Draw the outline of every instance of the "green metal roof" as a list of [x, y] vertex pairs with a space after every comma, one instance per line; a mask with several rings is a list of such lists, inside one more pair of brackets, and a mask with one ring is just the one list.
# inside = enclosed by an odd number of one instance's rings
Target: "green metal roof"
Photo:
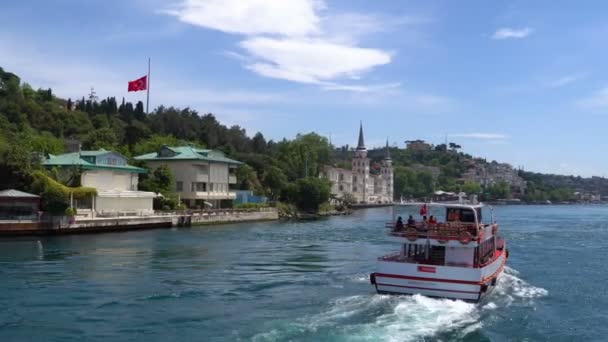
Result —
[[171, 147], [163, 146], [160, 151], [166, 150], [173, 155], [169, 155], [161, 156], [160, 152], [154, 152], [134, 157], [136, 160], [153, 161], [157, 160], [161, 161], [178, 160], [201, 160], [215, 162], [232, 164], [237, 165], [242, 164], [241, 162], [228, 158], [220, 151], [205, 149], [201, 149], [188, 146]]
[[49, 167], [64, 167], [77, 166], [86, 170], [112, 170], [136, 173], [147, 173], [146, 169], [141, 168], [129, 165], [116, 165], [98, 164], [92, 163], [82, 158], [85, 157], [98, 156], [114, 152], [103, 149], [99, 149], [101, 150], [75, 152], [58, 155], [50, 155], [43, 163], [44, 166]]

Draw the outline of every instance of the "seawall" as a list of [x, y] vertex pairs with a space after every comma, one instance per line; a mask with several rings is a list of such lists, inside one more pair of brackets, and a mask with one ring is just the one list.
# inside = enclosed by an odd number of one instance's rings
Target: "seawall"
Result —
[[202, 225], [245, 222], [278, 220], [278, 211], [274, 208], [263, 208], [261, 209], [251, 209], [237, 210], [233, 209], [192, 212], [177, 212], [146, 216], [118, 217], [99, 217], [92, 219], [78, 219], [72, 222], [67, 218], [56, 218], [52, 220], [40, 222], [36, 221], [0, 221], [0, 236], [47, 235], [86, 233], [97, 233], [149, 229], [157, 229], [177, 227], [188, 227]]

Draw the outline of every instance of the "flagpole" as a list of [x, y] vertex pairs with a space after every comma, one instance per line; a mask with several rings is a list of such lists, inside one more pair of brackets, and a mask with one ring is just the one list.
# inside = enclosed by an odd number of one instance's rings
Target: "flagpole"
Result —
[[150, 56], [148, 59], [148, 67], [147, 80], [147, 84], [146, 88], [147, 90], [146, 109], [146, 114], [149, 114], [149, 99], [150, 81]]

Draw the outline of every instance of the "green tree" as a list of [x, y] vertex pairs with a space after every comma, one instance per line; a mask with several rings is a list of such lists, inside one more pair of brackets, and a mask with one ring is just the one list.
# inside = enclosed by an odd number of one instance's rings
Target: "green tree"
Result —
[[253, 151], [256, 153], [264, 153], [266, 152], [267, 144], [265, 139], [262, 133], [259, 132], [258, 131], [252, 139]]
[[90, 150], [95, 150], [99, 149], [104, 148], [108, 150], [112, 150], [116, 148], [118, 144], [119, 140], [117, 135], [113, 129], [108, 127], [104, 127], [95, 130], [88, 134], [86, 138], [83, 143], [83, 148]]
[[246, 164], [240, 164], [236, 171], [237, 185], [238, 189], [243, 190], [250, 190], [257, 194], [263, 194], [264, 192], [263, 188], [260, 182], [254, 169], [250, 166]]
[[331, 187], [329, 181], [316, 177], [308, 177], [304, 178], [298, 179], [296, 183], [297, 195], [296, 205], [301, 209], [311, 211], [317, 211], [320, 205], [328, 201], [330, 196], [330, 191]]
[[263, 179], [263, 183], [264, 187], [268, 190], [267, 192], [272, 200], [278, 199], [282, 191], [286, 186], [288, 182], [287, 178], [280, 168], [275, 166], [271, 166], [268, 170], [265, 171]]
[[469, 195], [481, 194], [482, 190], [481, 186], [480, 184], [476, 182], [466, 181], [463, 185], [462, 187], [462, 191]]

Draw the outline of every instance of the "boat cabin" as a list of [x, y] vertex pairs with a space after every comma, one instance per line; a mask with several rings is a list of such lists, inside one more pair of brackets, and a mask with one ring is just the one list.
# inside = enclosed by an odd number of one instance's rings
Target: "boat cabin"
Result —
[[389, 235], [407, 240], [403, 245], [399, 253], [383, 257], [383, 260], [442, 266], [479, 267], [492, 260], [501, 249], [504, 244], [503, 240], [497, 237], [497, 226], [494, 222], [492, 208], [480, 205], [446, 204], [426, 204], [403, 206], [395, 206], [393, 212], [393, 221], [387, 224], [390, 229]]

